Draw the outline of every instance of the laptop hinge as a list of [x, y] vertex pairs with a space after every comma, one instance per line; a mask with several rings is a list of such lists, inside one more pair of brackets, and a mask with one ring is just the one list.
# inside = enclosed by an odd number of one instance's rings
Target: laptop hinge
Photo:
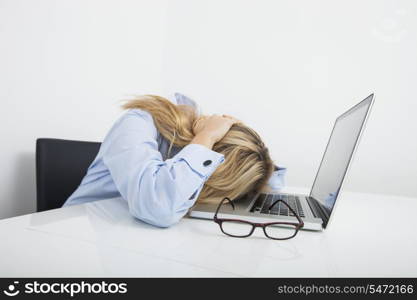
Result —
[[326, 228], [330, 215], [326, 210], [321, 203], [312, 197], [306, 197], [308, 203], [315, 217], [321, 218], [323, 222], [322, 224], [323, 228]]

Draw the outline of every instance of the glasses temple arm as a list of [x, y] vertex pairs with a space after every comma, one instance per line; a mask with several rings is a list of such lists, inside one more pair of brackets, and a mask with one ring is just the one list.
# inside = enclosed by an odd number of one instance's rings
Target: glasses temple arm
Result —
[[234, 210], [235, 208], [234, 204], [228, 197], [224, 197], [226, 198], [223, 198], [221, 202], [219, 204], [216, 210], [214, 217], [214, 219], [217, 219], [217, 215], [220, 209], [220, 208], [225, 200], [229, 201], [229, 202], [232, 206]]
[[283, 202], [283, 201], [279, 199], [277, 200], [270, 206], [268, 210], [270, 210], [274, 207], [272, 206], [275, 206], [275, 204], [281, 201]]
[[269, 208], [269, 210], [271, 210], [275, 204], [279, 202], [283, 202], [294, 215], [297, 219], [301, 225], [304, 225], [304, 222], [302, 220], [294, 210], [284, 201], [280, 199], [276, 200]]

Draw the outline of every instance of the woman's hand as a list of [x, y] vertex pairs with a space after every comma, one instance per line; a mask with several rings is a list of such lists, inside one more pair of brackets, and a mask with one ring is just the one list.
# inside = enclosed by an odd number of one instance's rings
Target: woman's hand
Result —
[[201, 116], [194, 122], [193, 129], [195, 136], [191, 143], [203, 145], [211, 149], [215, 143], [222, 139], [224, 136], [230, 129], [233, 124], [240, 122], [239, 120], [231, 116], [227, 115], [211, 115], [209, 116]]

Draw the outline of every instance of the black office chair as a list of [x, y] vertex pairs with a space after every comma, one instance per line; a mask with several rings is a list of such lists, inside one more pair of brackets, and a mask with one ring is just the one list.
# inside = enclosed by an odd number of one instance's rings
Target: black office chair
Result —
[[39, 138], [36, 142], [36, 173], [37, 195], [37, 212], [61, 207], [69, 196], [76, 190], [90, 165], [98, 153], [101, 143], [95, 142], [76, 141], [59, 139]]

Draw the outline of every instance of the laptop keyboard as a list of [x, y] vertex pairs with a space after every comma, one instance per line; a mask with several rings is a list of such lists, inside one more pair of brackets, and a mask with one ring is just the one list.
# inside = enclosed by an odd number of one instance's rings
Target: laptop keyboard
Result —
[[294, 214], [290, 211], [286, 205], [279, 201], [270, 211], [269, 208], [277, 199], [281, 200], [285, 202], [301, 217], [305, 217], [300, 201], [298, 196], [294, 195], [272, 194], [261, 194], [255, 202], [250, 211], [253, 212], [258, 212], [262, 214], [268, 214], [286, 216], [294, 216]]

